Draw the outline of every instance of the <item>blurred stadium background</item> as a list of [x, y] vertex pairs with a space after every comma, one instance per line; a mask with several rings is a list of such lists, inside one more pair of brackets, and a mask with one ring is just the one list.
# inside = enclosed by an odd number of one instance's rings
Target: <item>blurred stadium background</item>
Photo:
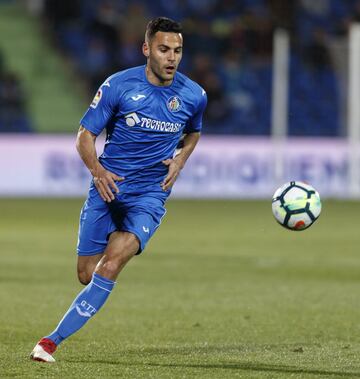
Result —
[[[54, 377], [193, 378], [360, 378], [359, 287], [360, 137], [360, 69], [360, 0], [0, 0], [0, 299], [0, 377]], [[166, 219], [141, 258], [131, 261], [104, 310], [58, 351], [56, 367], [40, 366], [26, 361], [35, 341], [51, 330], [81, 287], [75, 276], [77, 218], [89, 185], [89, 174], [74, 149], [79, 120], [105, 77], [117, 70], [144, 63], [141, 51], [144, 29], [149, 19], [161, 14], [184, 22], [185, 54], [180, 69], [206, 88], [209, 100], [201, 141], [175, 186]], [[320, 220], [306, 232], [292, 233], [278, 226], [271, 215], [271, 196], [277, 187], [290, 180], [306, 180], [317, 188], [325, 202]]]
[[[360, 2], [355, 0], [288, 0], [260, 0], [146, 1], [80, 0], [68, 1], [46, 0], [1, 0], [0, 5], [0, 97], [1, 169], [6, 171], [10, 169], [5, 162], [12, 160], [13, 167], [23, 178], [32, 178], [32, 185], [21, 191], [15, 182], [0, 184], [0, 195], [83, 195], [89, 177], [71, 149], [78, 122], [102, 81], [112, 73], [127, 67], [144, 63], [141, 48], [144, 29], [149, 19], [158, 15], [165, 15], [184, 22], [185, 52], [181, 70], [200, 83], [207, 91], [209, 99], [202, 142], [174, 191], [174, 196], [191, 196], [197, 187], [197, 196], [218, 197], [269, 197], [273, 189], [284, 181], [296, 178], [311, 182], [326, 197], [360, 197], [359, 154], [359, 119], [357, 102], [360, 84], [356, 68], [359, 54], [356, 22], [360, 20]], [[25, 162], [15, 158], [21, 151], [32, 159]], [[220, 175], [222, 183], [221, 187], [214, 182]], [[353, 28], [354, 39], [349, 37]], [[348, 49], [352, 42], [355, 49]]]

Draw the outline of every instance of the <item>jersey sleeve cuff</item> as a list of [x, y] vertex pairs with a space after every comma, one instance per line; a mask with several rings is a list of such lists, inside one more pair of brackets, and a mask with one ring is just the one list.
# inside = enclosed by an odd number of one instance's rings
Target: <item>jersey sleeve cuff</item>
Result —
[[100, 132], [96, 130], [85, 121], [87, 120], [81, 120], [80, 123], [80, 125], [84, 127], [85, 129], [89, 131], [93, 134], [97, 136], [101, 133], [102, 132]]

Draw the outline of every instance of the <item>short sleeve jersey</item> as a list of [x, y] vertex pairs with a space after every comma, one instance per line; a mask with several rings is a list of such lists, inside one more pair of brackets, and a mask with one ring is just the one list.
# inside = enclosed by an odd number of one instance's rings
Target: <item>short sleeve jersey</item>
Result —
[[126, 178], [121, 184], [121, 191], [126, 192], [131, 192], [150, 187], [159, 188], [161, 182], [166, 175], [168, 169], [161, 161], [172, 157], [183, 133], [200, 132], [202, 127], [202, 117], [207, 101], [206, 93], [199, 85], [181, 73], [177, 72], [170, 86], [156, 86], [150, 83], [147, 79], [144, 65], [119, 72], [108, 78], [101, 86], [97, 92], [89, 108], [79, 123], [95, 135], [99, 135], [106, 128], [106, 140], [103, 153], [99, 159], [102, 165], [110, 171]]

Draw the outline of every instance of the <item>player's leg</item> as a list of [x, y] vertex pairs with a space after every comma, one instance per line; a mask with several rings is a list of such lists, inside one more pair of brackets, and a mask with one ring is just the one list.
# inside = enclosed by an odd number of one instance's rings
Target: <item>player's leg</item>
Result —
[[[122, 255], [118, 256], [117, 253], [117, 249], [122, 247], [117, 245], [121, 244], [124, 248], [130, 244], [134, 236], [130, 233], [126, 233], [129, 234], [128, 238], [114, 238], [117, 232], [113, 232], [110, 237], [106, 256], [102, 253], [94, 255], [86, 256], [78, 256], [77, 268], [78, 278], [81, 283], [85, 285], [89, 284], [96, 267], [101, 259], [104, 257], [102, 265], [101, 271], [105, 271], [109, 272], [109, 260], [113, 260], [115, 256], [119, 259], [122, 260], [119, 264], [120, 269], [124, 266], [127, 261]], [[106, 277], [108, 275], [103, 275]]]
[[[110, 292], [114, 284], [111, 282], [101, 285], [101, 278], [93, 277], [93, 272], [107, 246], [109, 233], [113, 232], [116, 228], [112, 221], [107, 204], [102, 200], [94, 186], [91, 186], [88, 197], [81, 211], [80, 216], [77, 251], [78, 253], [78, 274], [80, 282], [87, 284], [82, 293], [87, 293], [90, 288], [105, 288]], [[54, 334], [53, 339], [47, 338], [41, 339], [35, 347], [31, 355], [31, 359], [50, 362], [54, 362], [52, 355], [61, 339], [61, 337]], [[78, 314], [85, 318], [91, 314], [90, 310], [85, 310], [78, 306]], [[106, 294], [111, 293], [105, 291]]]
[[89, 284], [92, 278], [92, 275], [98, 263], [104, 254], [102, 253], [99, 254], [87, 256], [78, 256], [77, 267], [77, 271], [79, 282], [85, 285]]
[[140, 245], [138, 238], [133, 233], [123, 232], [113, 232], [110, 237], [109, 242], [102, 257], [97, 266], [90, 282], [79, 294], [75, 299], [55, 330], [49, 335], [40, 340], [34, 349], [31, 355], [31, 359], [49, 362], [55, 362], [52, 354], [56, 349], [57, 345], [80, 329], [90, 318], [98, 312], [105, 302], [110, 294], [115, 284], [115, 280], [119, 273], [130, 259], [138, 252]]
[[116, 278], [121, 270], [125, 265], [135, 254], [139, 248], [139, 243], [136, 236], [127, 232], [115, 232], [110, 235], [109, 242], [104, 253], [93, 274], [90, 282], [76, 298], [54, 332], [46, 337], [58, 344], [81, 328], [91, 317], [97, 313], [106, 301], [114, 286]]
[[102, 257], [97, 265], [95, 269], [95, 273], [104, 277], [110, 280], [115, 280], [120, 272], [129, 260], [139, 251], [140, 245], [138, 238], [132, 233], [126, 232], [121, 232], [117, 231], [112, 233], [109, 239], [109, 244], [108, 244]]
[[[100, 244], [104, 244], [107, 234], [112, 233], [105, 249], [104, 253], [95, 269], [91, 281], [77, 297], [54, 332], [46, 338], [42, 339], [36, 346], [32, 354], [32, 358], [49, 362], [55, 361], [52, 355], [56, 348], [57, 344], [81, 328], [91, 316], [99, 310], [106, 300], [114, 286], [116, 277], [132, 256], [142, 251], [149, 240], [160, 224], [165, 211], [163, 207], [164, 199], [151, 196], [140, 199], [138, 196], [126, 204], [122, 200], [118, 213], [122, 216], [116, 219], [116, 227], [123, 232], [115, 232], [113, 221], [109, 219], [108, 214], [103, 214], [104, 218], [99, 216], [99, 211], [90, 213], [80, 219], [80, 226], [78, 254], [85, 256], [97, 255], [100, 250], [98, 244], [100, 238]], [[99, 226], [96, 220], [102, 220]], [[90, 207], [85, 208], [86, 212]], [[108, 223], [103, 221], [107, 219]]]

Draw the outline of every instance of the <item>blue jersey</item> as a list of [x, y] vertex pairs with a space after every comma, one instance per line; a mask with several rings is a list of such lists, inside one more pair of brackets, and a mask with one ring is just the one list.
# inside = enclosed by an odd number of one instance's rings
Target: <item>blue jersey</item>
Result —
[[107, 135], [103, 154], [99, 158], [102, 165], [108, 170], [126, 178], [120, 185], [121, 192], [131, 192], [151, 187], [158, 190], [162, 181], [167, 174], [168, 168], [161, 161], [172, 157], [183, 133], [200, 132], [202, 127], [202, 117], [207, 102], [206, 93], [199, 85], [181, 73], [177, 72], [170, 86], [156, 86], [150, 83], [147, 79], [144, 65], [119, 72], [108, 78], [100, 87], [89, 108], [80, 122], [85, 128], [97, 136], [106, 128]]

